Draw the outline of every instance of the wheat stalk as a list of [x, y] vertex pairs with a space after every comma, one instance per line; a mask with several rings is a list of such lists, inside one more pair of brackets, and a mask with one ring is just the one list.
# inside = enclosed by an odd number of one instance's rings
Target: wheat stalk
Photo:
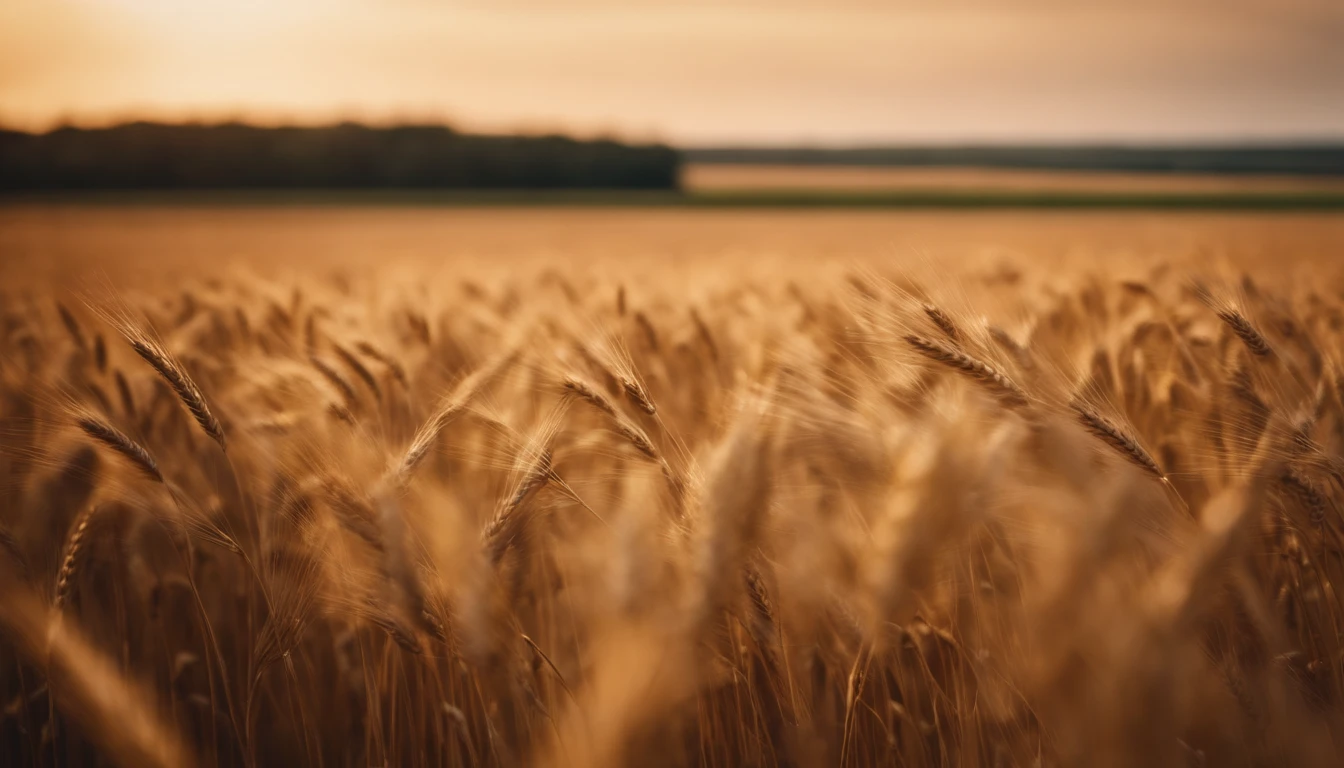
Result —
[[64, 554], [55, 582], [53, 601], [54, 608], [60, 610], [66, 602], [73, 579], [78, 575], [82, 562], [88, 530], [97, 513], [98, 506], [89, 506], [75, 519], [64, 549]]
[[410, 383], [404, 367], [393, 357], [367, 340], [361, 340], [356, 345], [357, 350], [368, 357], [380, 363], [390, 371], [396, 381], [406, 390], [410, 390]]
[[1006, 404], [1013, 407], [1024, 406], [1029, 402], [1025, 392], [1010, 378], [996, 368], [961, 351], [947, 346], [934, 340], [915, 335], [907, 335], [904, 340], [914, 349], [926, 358], [952, 369], [978, 382]]
[[417, 431], [394, 471], [397, 484], [405, 486], [449, 423], [461, 414], [476, 394], [514, 360], [521, 350], [516, 344], [510, 346], [459, 382], [453, 390], [441, 399], [435, 410]]
[[923, 312], [934, 324], [941, 331], [955, 344], [960, 344], [963, 340], [963, 334], [949, 315], [935, 305], [925, 302], [922, 306]]
[[358, 397], [352, 384], [338, 371], [319, 357], [313, 356], [308, 359], [313, 367], [332, 387], [342, 398], [346, 407], [351, 408], [358, 403]]
[[160, 345], [129, 324], [123, 323], [118, 327], [135, 352], [151, 366], [169, 386], [203, 431], [217, 443], [222, 451], [227, 449], [222, 426], [209, 407], [201, 391], [177, 360]]
[[333, 344], [333, 349], [341, 359], [372, 392], [376, 400], [381, 402], [382, 394], [377, 379], [358, 358], [355, 354], [340, 344]]
[[87, 413], [77, 416], [76, 423], [85, 434], [100, 444], [112, 450], [127, 459], [151, 479], [162, 482], [163, 477], [153, 457], [145, 448], [105, 421], [92, 414]]
[[1167, 477], [1154, 458], [1144, 449], [1134, 437], [1087, 405], [1079, 401], [1075, 401], [1069, 405], [1081, 424], [1090, 432], [1119, 453], [1127, 460], [1165, 482]]
[[1217, 315], [1223, 321], [1253, 354], [1263, 357], [1272, 355], [1272, 348], [1265, 338], [1250, 322], [1247, 318], [1235, 309], [1226, 308], [1217, 311]]

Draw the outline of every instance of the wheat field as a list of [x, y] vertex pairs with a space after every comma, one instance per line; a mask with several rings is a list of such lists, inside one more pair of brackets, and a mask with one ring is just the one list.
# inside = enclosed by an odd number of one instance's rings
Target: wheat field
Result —
[[223, 261], [178, 264], [170, 277], [152, 257], [127, 281], [105, 263], [79, 284], [12, 280], [0, 305], [0, 761], [7, 765], [272, 765], [813, 766], [1338, 765], [1344, 733], [1341, 500], [1344, 496], [1344, 311], [1339, 270], [1327, 260], [1295, 257], [1293, 235], [1276, 231], [1249, 250], [1146, 246], [1130, 258], [1053, 258], [1035, 241], [961, 262], [822, 259], [799, 258], [569, 260], [545, 253], [502, 263], [485, 246], [447, 266], [417, 260], [324, 267], [317, 253], [287, 271]]

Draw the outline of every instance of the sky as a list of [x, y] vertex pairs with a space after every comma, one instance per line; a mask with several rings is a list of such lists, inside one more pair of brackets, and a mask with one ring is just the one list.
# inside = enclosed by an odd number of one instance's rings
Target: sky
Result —
[[137, 119], [322, 123], [348, 119], [370, 122], [449, 122], [468, 130], [564, 131], [666, 141], [686, 146], [734, 144], [836, 146], [878, 143], [1218, 142], [1344, 139], [1344, 0], [680, 0], [0, 0], [0, 124], [32, 130]]

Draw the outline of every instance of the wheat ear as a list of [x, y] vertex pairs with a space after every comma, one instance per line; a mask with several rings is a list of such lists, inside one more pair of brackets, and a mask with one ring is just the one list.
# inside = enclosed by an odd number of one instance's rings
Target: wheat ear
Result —
[[1156, 461], [1138, 442], [1135, 438], [1117, 425], [1088, 406], [1080, 402], [1074, 402], [1070, 406], [1077, 416], [1080, 423], [1090, 432], [1118, 452], [1129, 461], [1163, 481], [1167, 481], [1166, 475]]
[[164, 348], [138, 330], [122, 323], [120, 330], [137, 354], [149, 364], [165, 381], [183, 404], [203, 431], [217, 443], [222, 450], [226, 450], [226, 441], [222, 426], [209, 407], [201, 391], [177, 360]]
[[1023, 406], [1029, 402], [1026, 392], [1001, 371], [989, 364], [935, 340], [911, 334], [904, 337], [907, 343], [926, 358], [951, 368], [978, 382], [1006, 404], [1012, 406]]
[[90, 525], [96, 514], [98, 507], [90, 506], [83, 511], [75, 521], [64, 549], [64, 556], [56, 578], [54, 591], [53, 606], [59, 611], [67, 600], [72, 580], [77, 576], [83, 561], [84, 547]]
[[86, 413], [77, 417], [77, 425], [90, 438], [127, 459], [150, 478], [162, 482], [163, 478], [155, 460], [147, 450], [115, 427], [94, 415]]
[[963, 336], [959, 328], [949, 315], [937, 306], [929, 303], [923, 303], [922, 308], [925, 315], [953, 342], [958, 344], [962, 342]]
[[1217, 311], [1217, 315], [1254, 355], [1264, 357], [1272, 354], [1272, 349], [1267, 340], [1251, 323], [1247, 318], [1235, 309], [1228, 308]]
[[435, 410], [417, 431], [394, 471], [397, 483], [403, 486], [408, 482], [448, 424], [460, 414], [477, 392], [503, 370], [518, 354], [520, 350], [515, 344], [463, 379], [450, 393], [443, 397]]

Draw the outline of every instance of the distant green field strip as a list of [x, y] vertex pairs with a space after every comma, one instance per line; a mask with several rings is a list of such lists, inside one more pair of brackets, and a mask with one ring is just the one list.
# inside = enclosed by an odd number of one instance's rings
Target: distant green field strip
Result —
[[390, 206], [514, 206], [771, 208], [971, 209], [1118, 209], [1344, 211], [1344, 191], [1126, 192], [997, 190], [889, 190], [867, 191], [821, 190], [720, 190], [695, 192], [572, 190], [215, 190], [163, 191], [147, 190], [0, 194], [0, 204], [65, 204], [195, 206], [345, 205]]
[[801, 190], [741, 191], [697, 191], [687, 195], [687, 204], [714, 207], [865, 207], [916, 208], [1118, 208], [1260, 210], [1344, 210], [1344, 191], [1263, 192], [1129, 192], [974, 190], [941, 191], [923, 190], [891, 190], [858, 192]]

